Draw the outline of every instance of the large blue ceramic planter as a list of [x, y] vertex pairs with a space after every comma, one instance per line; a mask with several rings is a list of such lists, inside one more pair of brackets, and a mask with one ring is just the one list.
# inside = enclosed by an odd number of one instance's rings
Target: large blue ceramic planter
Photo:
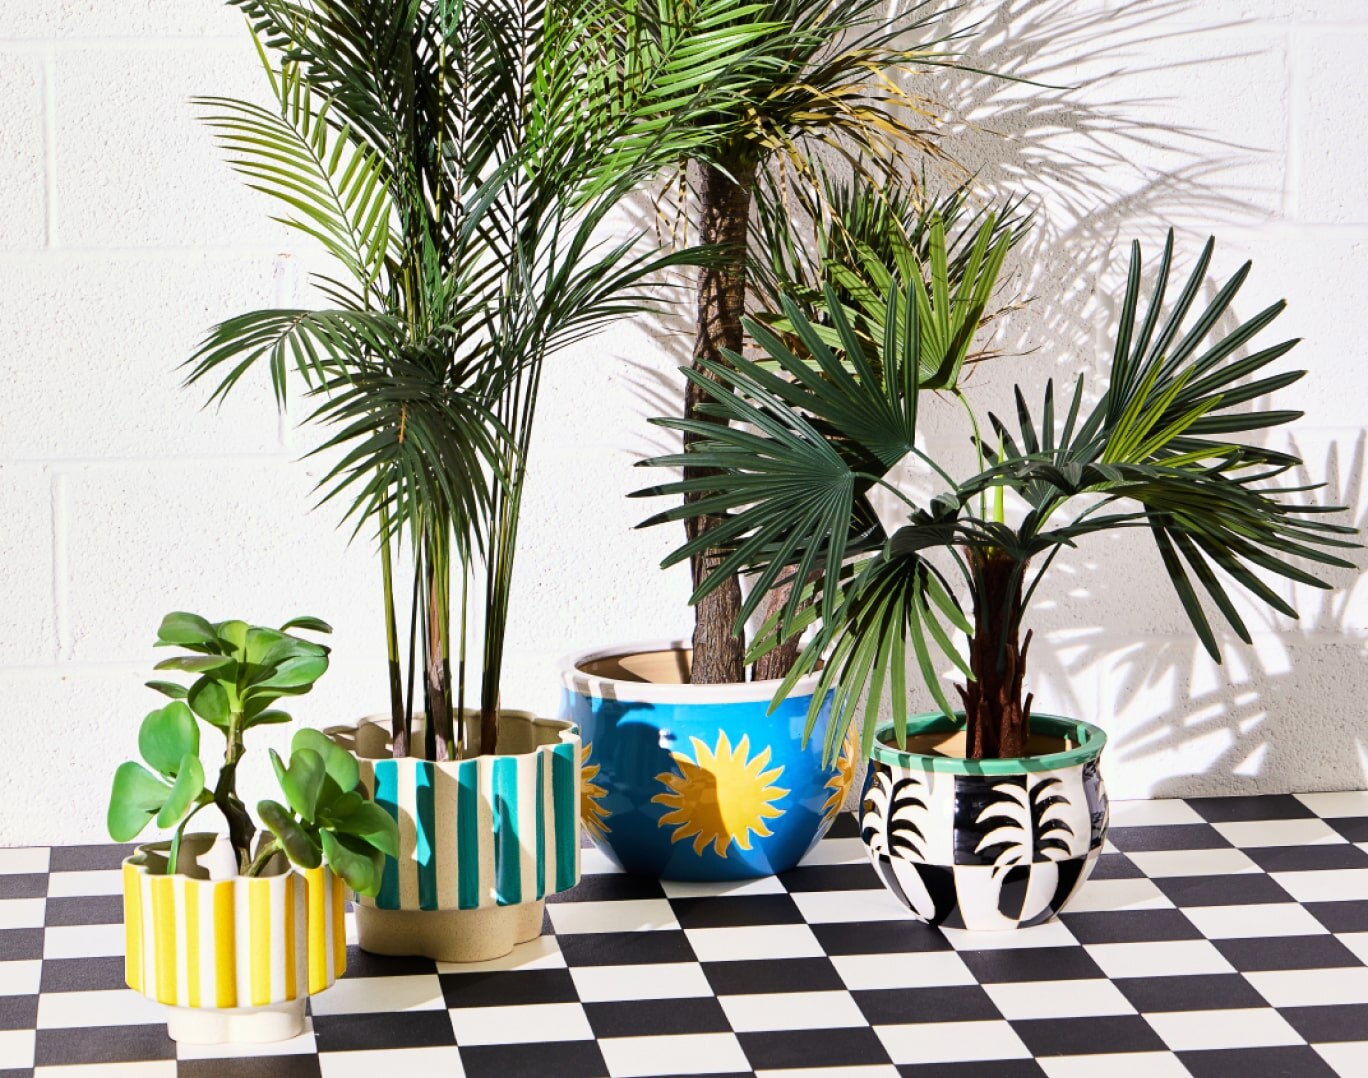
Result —
[[564, 662], [561, 717], [579, 726], [584, 747], [582, 825], [598, 847], [629, 873], [679, 880], [712, 881], [761, 877], [791, 869], [824, 834], [842, 805], [853, 776], [856, 757], [847, 748], [833, 768], [822, 767], [821, 755], [829, 698], [814, 735], [805, 748], [802, 739], [806, 716], [816, 685], [817, 675], [804, 679], [772, 715], [768, 713], [778, 682], [693, 687], [686, 683], [688, 649], [673, 644], [648, 644], [593, 652]]

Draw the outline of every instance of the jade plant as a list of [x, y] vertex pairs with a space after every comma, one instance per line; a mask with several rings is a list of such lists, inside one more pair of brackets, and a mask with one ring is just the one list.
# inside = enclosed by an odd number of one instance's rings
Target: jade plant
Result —
[[[1297, 341], [1254, 347], [1251, 342], [1284, 310], [1281, 301], [1235, 324], [1232, 305], [1251, 268], [1247, 263], [1219, 288], [1207, 284], [1214, 243], [1209, 241], [1177, 296], [1169, 289], [1175, 244], [1169, 233], [1148, 304], [1141, 304], [1143, 269], [1139, 245], [1133, 246], [1107, 385], [1091, 405], [1082, 375], [1061, 402], [1049, 381], [1034, 408], [1018, 386], [1013, 418], [972, 419], [967, 432], [978, 456], [975, 473], [959, 479], [916, 442], [921, 382], [952, 337], [954, 300], [944, 256], [908, 267], [889, 265], [882, 334], [874, 336], [828, 283], [822, 326], [785, 297], [786, 334], [753, 320], [747, 328], [765, 354], [753, 359], [732, 351], [685, 374], [705, 398], [710, 427], [670, 418], [657, 421], [695, 437], [685, 452], [644, 463], [692, 469], [689, 477], [642, 493], [691, 496], [693, 502], [652, 521], [708, 513], [723, 557], [700, 591], [723, 586], [732, 572], [750, 573], [755, 584], [736, 617], [738, 629], [782, 580], [802, 582], [759, 632], [753, 657], [799, 636], [803, 646], [777, 700], [805, 673], [822, 670], [806, 730], [811, 737], [827, 689], [835, 691], [824, 747], [831, 758], [863, 703], [865, 753], [873, 742], [876, 712], [887, 697], [899, 743], [906, 744], [909, 666], [915, 669], [946, 716], [963, 711], [970, 759], [1025, 756], [1033, 701], [1024, 684], [1031, 634], [1024, 624], [1030, 604], [1059, 553], [1091, 535], [1133, 528], [1148, 531], [1197, 638], [1217, 662], [1221, 652], [1209, 610], [1217, 611], [1245, 644], [1252, 639], [1230, 589], [1243, 590], [1287, 617], [1297, 615], [1274, 581], [1328, 588], [1307, 566], [1353, 567], [1334, 551], [1353, 546], [1354, 528], [1324, 519], [1338, 509], [1310, 503], [1306, 486], [1286, 481], [1302, 460], [1246, 436], [1291, 422], [1302, 413], [1263, 406], [1268, 395], [1300, 379], [1305, 372], [1269, 370]], [[907, 462], [943, 491], [925, 502], [912, 499], [895, 480]], [[958, 707], [952, 705], [939, 666], [959, 668]], [[898, 511], [879, 510], [870, 497], [884, 490]], [[955, 638], [956, 629], [967, 636], [967, 659]]]
[[[275, 706], [282, 698], [306, 694], [327, 670], [329, 649], [290, 633], [291, 628], [327, 634], [331, 627], [317, 618], [299, 617], [274, 630], [237, 620], [213, 623], [195, 614], [176, 612], [164, 617], [155, 646], [182, 648], [184, 652], [159, 662], [155, 669], [191, 675], [190, 684], [155, 679], [147, 684], [171, 700], [144, 718], [137, 738], [142, 762], [126, 761], [116, 770], [107, 819], [109, 833], [117, 842], [133, 841], [153, 820], [159, 829], [173, 831], [166, 872], [175, 872], [186, 827], [200, 811], [214, 805], [223, 816], [240, 875], [260, 876], [280, 853], [299, 868], [318, 868], [324, 861], [357, 893], [372, 894], [379, 888], [384, 854], [397, 854], [397, 827], [392, 817], [367, 797], [354, 757], [314, 729], [302, 729], [293, 736], [288, 764], [272, 749], [269, 754], [285, 801], [263, 799], [256, 806], [263, 830], [259, 832], [237, 791], [237, 771], [244, 752], [244, 734], [256, 727], [290, 722], [291, 716]], [[211, 789], [201, 758], [201, 722], [221, 732], [225, 747], [217, 780]]]

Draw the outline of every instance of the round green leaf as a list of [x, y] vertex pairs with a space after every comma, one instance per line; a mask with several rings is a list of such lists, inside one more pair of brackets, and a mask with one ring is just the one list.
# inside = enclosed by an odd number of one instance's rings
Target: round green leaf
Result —
[[178, 766], [176, 781], [160, 810], [156, 818], [157, 826], [163, 829], [170, 829], [184, 816], [196, 799], [204, 789], [205, 777], [203, 767], [197, 755], [187, 753]]
[[244, 651], [246, 662], [253, 665], [267, 665], [266, 657], [278, 645], [289, 640], [281, 633], [272, 629], [260, 627], [250, 627], [246, 634]]
[[188, 755], [198, 756], [200, 740], [198, 727], [188, 706], [183, 701], [173, 701], [161, 709], [148, 714], [143, 721], [138, 738], [139, 750], [144, 760], [155, 770], [166, 776], [175, 776], [182, 760]]
[[365, 841], [370, 846], [394, 857], [398, 857], [398, 826], [393, 817], [382, 807], [372, 802], [364, 802], [351, 814], [335, 823], [334, 828], [337, 832], [354, 836]]
[[285, 807], [272, 800], [262, 800], [256, 808], [263, 823], [280, 841], [287, 856], [292, 863], [304, 868], [317, 868], [321, 863], [321, 850]]
[[320, 833], [324, 855], [331, 869], [340, 876], [352, 890], [361, 895], [372, 896], [378, 892], [381, 882], [384, 861], [381, 854], [356, 837], [336, 834], [325, 830]]
[[316, 752], [306, 748], [292, 750], [290, 764], [282, 776], [282, 787], [293, 810], [305, 820], [312, 823], [316, 817], [320, 792], [326, 775], [323, 758]]
[[171, 791], [168, 785], [136, 762], [129, 761], [120, 765], [115, 774], [107, 816], [107, 830], [115, 842], [128, 842], [137, 836], [160, 810]]
[[333, 630], [328, 623], [318, 618], [309, 616], [301, 616], [290, 620], [281, 627], [281, 632], [288, 632], [292, 629], [300, 629], [330, 634]]
[[159, 680], [145, 682], [146, 686], [155, 690], [172, 699], [179, 700], [185, 699], [188, 694], [187, 688], [179, 683]]
[[249, 627], [246, 622], [239, 620], [230, 620], [218, 623], [215, 627], [220, 641], [226, 651], [230, 649], [241, 655], [245, 650], [246, 638]]
[[292, 754], [304, 748], [314, 751], [322, 758], [326, 772], [344, 794], [353, 790], [358, 786], [360, 779], [357, 762], [351, 754], [337, 745], [320, 731], [310, 728], [303, 728], [295, 734], [291, 743]]
[[188, 693], [188, 704], [195, 714], [216, 727], [226, 728], [230, 721], [230, 708], [227, 690], [221, 682], [211, 675], [203, 675], [191, 686]]
[[255, 690], [268, 689], [293, 689], [311, 686], [325, 673], [328, 667], [328, 657], [321, 655], [307, 654], [286, 659], [268, 670], [267, 676], [249, 685], [247, 692], [252, 694]]
[[361, 794], [354, 790], [344, 793], [331, 779], [326, 785], [320, 800], [318, 820], [335, 822], [346, 819], [359, 809], [365, 802]]
[[184, 646], [194, 648], [213, 648], [217, 643], [217, 636], [212, 625], [205, 619], [195, 614], [183, 612], [174, 612], [165, 616], [158, 631], [157, 646]]
[[160, 662], [153, 668], [159, 670], [176, 670], [193, 673], [206, 673], [212, 671], [221, 671], [220, 676], [226, 680], [232, 680], [236, 675], [236, 662], [232, 657], [217, 655], [203, 655], [201, 656], [176, 656]]
[[250, 728], [260, 725], [291, 723], [292, 718], [288, 713], [278, 710], [261, 710], [253, 715], [248, 707], [244, 719], [244, 728]]

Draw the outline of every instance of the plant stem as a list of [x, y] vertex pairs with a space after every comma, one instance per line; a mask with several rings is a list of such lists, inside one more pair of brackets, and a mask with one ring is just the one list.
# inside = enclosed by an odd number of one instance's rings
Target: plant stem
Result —
[[389, 511], [383, 503], [380, 509], [381, 555], [389, 684], [390, 692], [392, 743], [394, 757], [401, 758], [408, 754], [408, 732], [404, 717], [403, 690], [398, 645], [393, 583], [393, 573]]
[[[744, 313], [747, 281], [746, 261], [749, 220], [756, 174], [754, 164], [730, 161], [727, 170], [710, 163], [699, 163], [700, 241], [725, 249], [725, 256], [700, 271], [693, 369], [705, 373], [698, 360], [725, 361], [724, 350], [740, 353], [745, 342], [741, 320]], [[742, 603], [740, 581], [733, 575], [696, 604], [691, 681], [695, 684], [735, 683], [745, 681], [745, 643], [743, 627], [737, 625]], [[722, 556], [711, 549], [690, 559], [695, 589], [710, 575]], [[686, 390], [685, 417], [693, 420], [708, 418], [699, 412], [707, 397], [702, 389], [690, 383]], [[714, 516], [692, 517], [685, 526], [690, 540], [710, 530], [719, 522]], [[701, 478], [709, 473], [702, 469], [685, 468], [685, 479]], [[699, 436], [685, 434], [685, 449]]]
[[974, 633], [969, 642], [969, 658], [974, 680], [957, 689], [964, 700], [968, 741], [966, 755], [971, 759], [1012, 758], [1025, 755], [1032, 697], [1022, 698], [1022, 687], [1031, 635], [1020, 641], [1023, 566], [1004, 552], [995, 550], [972, 550], [968, 556], [973, 576]]
[[214, 793], [214, 801], [227, 822], [230, 842], [233, 847], [240, 872], [245, 870], [249, 862], [251, 842], [255, 832], [255, 826], [236, 792], [236, 767], [243, 753], [242, 731], [243, 713], [239, 710], [230, 710], [224, 760]]
[[264, 843], [246, 871], [244, 875], [251, 877], [259, 876], [274, 855], [283, 849], [278, 839], [274, 838]]

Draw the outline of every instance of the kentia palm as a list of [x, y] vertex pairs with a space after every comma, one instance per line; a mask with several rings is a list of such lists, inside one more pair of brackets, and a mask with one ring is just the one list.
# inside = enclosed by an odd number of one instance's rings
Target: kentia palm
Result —
[[[698, 498], [689, 511], [719, 514], [726, 569], [771, 574], [778, 559], [797, 580], [816, 579], [770, 618], [755, 653], [813, 629], [777, 698], [809, 671], [835, 692], [834, 719], [821, 730], [831, 757], [864, 703], [863, 750], [873, 753], [873, 788], [864, 810], [864, 837], [886, 882], [918, 915], [936, 923], [992, 928], [1035, 923], [1055, 913], [1087, 876], [1101, 847], [1108, 814], [1097, 762], [1106, 737], [1087, 722], [1033, 714], [1024, 679], [1031, 632], [1022, 633], [1025, 613], [1059, 551], [1090, 534], [1126, 528], [1148, 528], [1199, 640], [1219, 661], [1218, 641], [1198, 595], [1203, 592], [1243, 642], [1251, 637], [1228, 588], [1231, 582], [1288, 617], [1296, 613], [1264, 577], [1327, 587], [1297, 562], [1349, 567], [1333, 550], [1353, 546], [1352, 528], [1322, 519], [1335, 511], [1298, 498], [1308, 487], [1279, 485], [1299, 458], [1242, 440], [1248, 433], [1289, 423], [1300, 412], [1238, 409], [1300, 379], [1304, 371], [1267, 372], [1295, 340], [1240, 354], [1284, 309], [1277, 303], [1224, 334], [1218, 331], [1251, 267], [1244, 266], [1199, 309], [1214, 247], [1209, 242], [1176, 299], [1165, 309], [1174, 252], [1170, 234], [1149, 305], [1141, 313], [1141, 252], [1134, 246], [1107, 390], [1086, 409], [1082, 377], [1061, 409], [1051, 382], [1034, 412], [1018, 389], [1014, 422], [994, 417], [976, 440], [982, 470], [959, 482], [915, 446], [919, 372], [935, 364], [946, 326], [937, 313], [950, 295], [943, 259], [903, 282], [890, 266], [883, 341], [872, 349], [830, 289], [826, 312], [835, 340], [790, 301], [784, 311], [800, 350], [757, 322], [748, 327], [767, 354], [762, 362], [733, 353], [688, 377], [706, 393], [710, 415], [733, 422], [704, 431], [684, 456], [711, 478], [664, 484], [648, 493], [690, 493]], [[925, 505], [914, 502], [888, 478], [908, 454], [947, 488]], [[909, 717], [905, 675], [913, 660], [942, 711]], [[960, 668], [962, 709], [954, 708], [936, 672], [942, 659]], [[879, 523], [869, 496], [878, 488], [897, 494], [902, 511]], [[1022, 499], [1020, 518], [1009, 523], [1002, 502], [1007, 489]], [[894, 721], [876, 730], [877, 709], [887, 699]], [[969, 635], [967, 660], [953, 643], [955, 628]], [[953, 596], [958, 584], [970, 598], [968, 618]], [[739, 616], [752, 614], [761, 602], [754, 591]], [[680, 456], [654, 462], [675, 468]]]
[[[324, 501], [344, 497], [352, 528], [379, 542], [388, 648], [390, 714], [349, 734], [381, 802], [406, 820], [402, 855], [388, 863], [379, 896], [362, 907], [362, 945], [453, 958], [486, 957], [541, 929], [540, 898], [578, 880], [579, 746], [568, 725], [502, 710], [500, 686], [527, 454], [544, 360], [612, 318], [644, 308], [643, 287], [661, 268], [699, 256], [596, 238], [618, 200], [682, 151], [679, 134], [650, 120], [660, 106], [682, 117], [725, 62], [686, 47], [656, 77], [672, 86], [622, 79], [592, 34], [604, 19], [594, 3], [524, 4], [508, 0], [399, 0], [323, 2], [229, 0], [248, 15], [277, 104], [271, 110], [233, 99], [205, 98], [200, 104], [235, 168], [283, 207], [283, 221], [319, 242], [344, 272], [315, 278], [328, 309], [261, 310], [222, 322], [192, 360], [191, 381], [218, 376], [221, 397], [256, 363], [267, 363], [282, 406], [293, 370], [316, 405], [308, 419], [332, 429], [319, 447], [333, 463], [320, 484]], [[478, 730], [465, 729], [467, 669], [478, 666]], [[483, 642], [469, 640], [471, 598], [482, 604]], [[414, 559], [411, 589], [395, 580], [404, 547]], [[740, 50], [753, 32], [739, 26], [720, 39]], [[405, 633], [396, 590], [413, 596]], [[435, 911], [427, 919], [401, 916], [409, 910]], [[542, 851], [527, 864], [522, 849]]]

